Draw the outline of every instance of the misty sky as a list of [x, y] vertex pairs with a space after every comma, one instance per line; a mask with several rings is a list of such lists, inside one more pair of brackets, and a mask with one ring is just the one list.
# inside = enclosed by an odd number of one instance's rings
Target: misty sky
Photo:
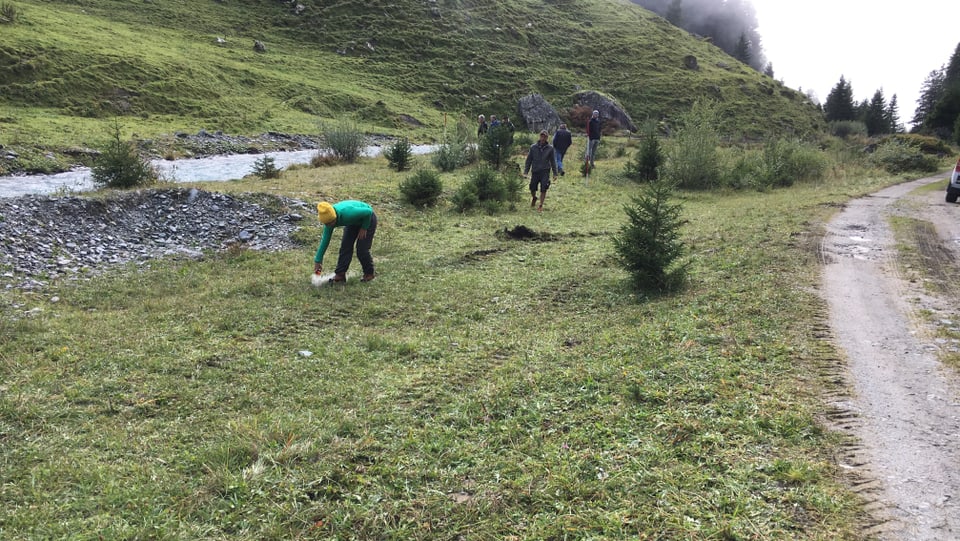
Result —
[[909, 129], [922, 85], [928, 74], [946, 64], [960, 41], [960, 0], [912, 0], [908, 2], [876, 0], [805, 0], [801, 2], [778, 0], [753, 0], [766, 57], [772, 63], [775, 77], [794, 89], [813, 90], [821, 104], [842, 76], [851, 84], [856, 102], [868, 99], [881, 87], [887, 100], [897, 93], [901, 122]]

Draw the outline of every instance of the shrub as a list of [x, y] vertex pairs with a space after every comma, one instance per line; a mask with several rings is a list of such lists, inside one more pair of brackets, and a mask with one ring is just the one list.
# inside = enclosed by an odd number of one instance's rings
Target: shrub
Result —
[[953, 152], [948, 145], [938, 138], [926, 135], [910, 133], [899, 133], [888, 136], [886, 140], [896, 140], [904, 143], [919, 149], [922, 153], [940, 156], [948, 155]]
[[882, 168], [890, 173], [896, 174], [910, 171], [931, 172], [938, 170], [938, 160], [933, 156], [925, 155], [917, 148], [897, 140], [892, 139], [879, 145], [870, 157], [869, 161], [874, 165]]
[[338, 165], [341, 161], [338, 157], [331, 153], [322, 150], [311, 156], [310, 165], [316, 168]]
[[685, 113], [680, 119], [680, 125], [676, 131], [675, 142], [668, 153], [666, 163], [667, 174], [676, 182], [678, 188], [700, 190], [720, 186], [721, 172], [717, 158], [717, 147], [719, 143], [719, 135], [716, 128], [717, 122], [717, 113], [714, 104], [697, 101], [689, 112]]
[[366, 139], [356, 121], [346, 118], [340, 118], [332, 124], [321, 124], [320, 130], [326, 145], [340, 162], [353, 163], [359, 159], [366, 143]]
[[409, 169], [412, 161], [412, 152], [410, 143], [406, 137], [402, 137], [390, 145], [385, 149], [384, 154], [390, 167], [399, 172]]
[[275, 166], [275, 158], [265, 155], [254, 162], [253, 167], [252, 174], [262, 179], [272, 179], [279, 178], [282, 171]]
[[865, 123], [861, 121], [851, 121], [833, 121], [828, 124], [829, 133], [840, 138], [847, 138], [853, 136], [867, 136], [867, 129]]
[[647, 185], [643, 193], [632, 198], [633, 206], [623, 207], [629, 220], [613, 240], [618, 259], [622, 267], [630, 273], [634, 290], [648, 292], [666, 292], [678, 290], [685, 283], [689, 263], [678, 263], [686, 249], [680, 239], [680, 229], [684, 222], [681, 217], [682, 205], [670, 201], [674, 191], [673, 182], [661, 178]]
[[91, 170], [92, 180], [94, 184], [101, 187], [120, 188], [129, 188], [150, 184], [158, 180], [158, 173], [149, 161], [141, 156], [133, 143], [121, 139], [120, 125], [116, 125], [111, 140], [95, 159]]
[[511, 153], [513, 146], [513, 132], [506, 127], [501, 125], [488, 130], [486, 134], [480, 139], [478, 152], [481, 158], [495, 169], [498, 169], [505, 164]]
[[401, 182], [399, 187], [403, 201], [418, 208], [424, 208], [434, 206], [437, 202], [443, 188], [441, 180], [438, 173], [430, 170], [420, 170]]
[[515, 167], [513, 171], [506, 171], [502, 176], [490, 167], [482, 166], [473, 171], [451, 199], [456, 209], [462, 212], [478, 207], [483, 207], [490, 214], [499, 211], [504, 203], [511, 203], [518, 200], [523, 184]]
[[767, 143], [764, 147], [760, 164], [761, 168], [759, 179], [765, 186], [782, 187], [790, 186], [797, 181], [821, 179], [827, 167], [826, 161], [822, 154], [816, 149], [797, 141], [789, 141], [777, 139]]
[[657, 179], [659, 175], [659, 170], [664, 161], [664, 157], [658, 137], [653, 126], [648, 126], [644, 130], [640, 149], [636, 152], [634, 160], [628, 161], [625, 168], [625, 176], [630, 179], [637, 182], [653, 181]]
[[431, 159], [434, 166], [441, 171], [450, 172], [473, 161], [471, 146], [467, 143], [467, 139], [459, 135], [445, 135]]
[[17, 8], [13, 3], [3, 2], [0, 5], [0, 23], [12, 24], [16, 22], [18, 18], [19, 12]]

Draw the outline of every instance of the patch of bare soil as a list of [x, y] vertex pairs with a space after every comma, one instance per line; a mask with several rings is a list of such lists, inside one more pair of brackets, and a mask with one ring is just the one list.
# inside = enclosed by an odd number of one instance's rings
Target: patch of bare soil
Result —
[[[851, 395], [830, 405], [839, 428], [849, 431], [860, 442], [842, 458], [841, 466], [848, 469], [865, 499], [872, 519], [865, 534], [881, 540], [960, 540], [960, 387], [956, 370], [944, 366], [937, 356], [957, 345], [936, 336], [937, 325], [957, 326], [960, 312], [949, 278], [957, 275], [956, 263], [960, 245], [960, 205], [945, 203], [943, 190], [911, 193], [914, 189], [933, 182], [945, 187], [943, 174], [890, 187], [861, 199], [851, 202], [829, 222], [819, 250], [823, 268], [822, 294], [829, 307], [830, 334], [845, 357], [844, 375]], [[889, 220], [895, 216], [905, 217], [916, 229], [908, 247], [923, 264], [918, 274], [926, 279], [903, 275]]]

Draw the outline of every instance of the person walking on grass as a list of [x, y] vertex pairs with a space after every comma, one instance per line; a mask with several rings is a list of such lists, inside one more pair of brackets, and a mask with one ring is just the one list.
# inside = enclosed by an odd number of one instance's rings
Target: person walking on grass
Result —
[[317, 204], [318, 218], [324, 226], [322, 237], [314, 259], [314, 272], [320, 274], [323, 268], [322, 264], [324, 256], [335, 228], [340, 227], [344, 228], [333, 282], [345, 282], [347, 271], [351, 263], [355, 244], [357, 256], [363, 270], [362, 282], [369, 282], [375, 278], [374, 264], [370, 251], [377, 226], [378, 220], [373, 208], [365, 202], [352, 200], [346, 200], [333, 204], [322, 202]]
[[478, 117], [478, 129], [477, 134], [478, 138], [482, 137], [488, 130], [488, 125], [485, 119], [485, 116], [481, 114]]
[[600, 114], [598, 110], [594, 110], [588, 124], [588, 143], [586, 155], [586, 159], [589, 163], [591, 170], [595, 165], [595, 160], [597, 151], [600, 143], [602, 127], [600, 118]]
[[538, 205], [537, 191], [539, 188], [539, 204], [538, 211], [542, 212], [547, 191], [551, 185], [550, 176], [551, 170], [553, 174], [553, 180], [557, 180], [558, 172], [554, 147], [548, 143], [548, 131], [542, 130], [539, 135], [539, 141], [530, 147], [525, 163], [524, 176], [532, 171], [529, 187], [532, 198], [531, 208]]
[[563, 159], [567, 151], [572, 144], [572, 135], [565, 123], [561, 123], [558, 130], [554, 134], [552, 142], [555, 152], [558, 171], [561, 177], [565, 174], [563, 166]]

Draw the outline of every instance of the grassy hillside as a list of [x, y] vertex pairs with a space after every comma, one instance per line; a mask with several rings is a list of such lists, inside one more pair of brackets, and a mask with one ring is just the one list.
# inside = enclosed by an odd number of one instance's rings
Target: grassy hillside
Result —
[[[125, 131], [143, 137], [203, 129], [246, 135], [274, 130], [315, 134], [318, 122], [347, 112], [363, 120], [371, 131], [412, 134], [418, 140], [434, 139], [441, 133], [445, 115], [515, 114], [518, 97], [540, 92], [563, 114], [579, 90], [598, 90], [617, 98], [637, 122], [650, 118], [669, 120], [698, 98], [714, 98], [723, 104], [725, 127], [733, 136], [811, 132], [820, 125], [820, 117], [804, 96], [740, 64], [711, 45], [693, 37], [629, 2], [616, 0], [552, 1], [379, 0], [356, 2], [293, 3], [282, 1], [233, 0], [226, 2], [83, 0], [67, 1], [15, 0], [16, 22], [2, 26], [0, 42], [0, 144], [48, 147], [90, 144], [119, 119]], [[700, 70], [686, 69], [684, 58], [696, 56]], [[264, 43], [266, 52], [254, 52], [254, 39]]]

